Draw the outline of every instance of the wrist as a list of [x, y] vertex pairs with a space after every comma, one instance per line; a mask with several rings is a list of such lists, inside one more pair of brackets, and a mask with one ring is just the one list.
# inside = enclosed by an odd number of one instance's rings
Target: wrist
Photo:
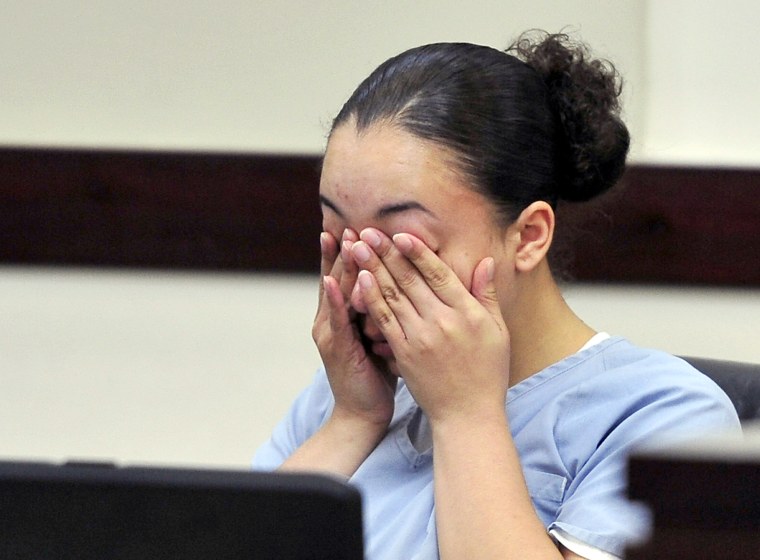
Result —
[[371, 415], [364, 415], [336, 406], [323, 429], [331, 432], [336, 439], [347, 444], [371, 446], [372, 450], [376, 446], [386, 433], [390, 420], [383, 417], [375, 417]]
[[482, 433], [497, 434], [508, 429], [508, 420], [505, 408], [503, 404], [491, 408], [481, 407], [473, 411], [459, 411], [438, 415], [429, 419], [434, 439], [438, 437], [445, 438], [453, 437], [457, 440], [461, 435]]
[[374, 424], [341, 411], [334, 411], [323, 427], [289, 457], [280, 468], [284, 470], [297, 471], [325, 472], [344, 477], [350, 478], [383, 438], [388, 425]]

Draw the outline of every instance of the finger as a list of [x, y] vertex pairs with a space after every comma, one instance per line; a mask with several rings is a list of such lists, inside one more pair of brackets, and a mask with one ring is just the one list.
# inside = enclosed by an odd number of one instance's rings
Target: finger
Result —
[[493, 257], [488, 257], [479, 262], [473, 273], [472, 284], [472, 294], [475, 298], [489, 313], [499, 325], [503, 324], [503, 319], [496, 290], [494, 279], [495, 264]]
[[[327, 313], [324, 303], [324, 278], [329, 276], [338, 280], [338, 284], [344, 295], [344, 299], [347, 299], [355, 283], [356, 275], [358, 271], [350, 256], [349, 249], [353, 241], [358, 240], [358, 235], [354, 230], [346, 229], [342, 235], [340, 244], [330, 233], [324, 231], [320, 238], [322, 253], [321, 269], [322, 275], [322, 281], [320, 282], [319, 303], [317, 311], [317, 318]], [[349, 271], [344, 270], [349, 262]]]
[[403, 328], [397, 317], [389, 305], [374, 275], [366, 269], [362, 269], [359, 273], [357, 282], [360, 287], [361, 294], [369, 315], [380, 330], [386, 340], [394, 351], [398, 349], [400, 344], [406, 343], [407, 338]]
[[317, 312], [318, 317], [323, 306], [324, 290], [324, 277], [329, 275], [333, 268], [339, 252], [338, 244], [334, 237], [328, 232], [322, 232], [320, 236], [320, 246], [321, 258], [320, 265], [321, 279], [319, 285], [319, 296]]
[[[381, 258], [366, 242], [362, 240], [353, 245], [352, 254], [360, 268], [371, 273], [380, 293], [388, 305], [402, 322], [410, 321], [420, 316], [416, 308], [410, 301], [405, 292], [401, 289]], [[392, 246], [390, 240], [386, 237], [387, 245]], [[369, 307], [365, 299], [363, 303], [364, 307]], [[408, 262], [405, 266], [414, 269]], [[400, 254], [396, 251], [397, 257], [402, 258]], [[362, 289], [359, 293], [363, 296], [364, 292]]]
[[323, 231], [320, 235], [320, 245], [321, 257], [320, 268], [321, 276], [326, 276], [330, 274], [339, 251], [338, 245], [336, 239], [328, 232]]
[[361, 290], [358, 282], [356, 282], [352, 291], [350, 298], [350, 302], [353, 309], [358, 313], [363, 314], [367, 314], [367, 309], [365, 304], [361, 295]]
[[425, 282], [442, 302], [452, 307], [459, 307], [470, 299], [470, 294], [450, 267], [439, 258], [426, 244], [416, 237], [407, 233], [399, 233], [393, 236], [393, 243], [397, 250], [413, 264], [420, 273]]
[[340, 255], [342, 263], [342, 274], [339, 278], [341, 291], [347, 301], [356, 284], [356, 277], [358, 273], [358, 267], [351, 253], [351, 249], [354, 243], [359, 240], [358, 234], [353, 230], [347, 228], [344, 230], [341, 242], [341, 250]]
[[353, 243], [359, 240], [358, 234], [353, 230], [347, 227], [343, 232], [341, 238], [341, 248], [340, 255], [345, 264], [349, 264], [352, 259], [350, 253], [350, 249]]
[[350, 326], [351, 322], [338, 281], [333, 276], [327, 276], [323, 278], [323, 283], [325, 287], [325, 299], [331, 328], [333, 332], [338, 333], [342, 332], [345, 328]]
[[[397, 249], [392, 240], [380, 231], [372, 228], [367, 228], [361, 232], [360, 236], [373, 250], [379, 257], [395, 283], [415, 308], [418, 314], [424, 316], [425, 312], [433, 310], [433, 306], [440, 303], [438, 297], [433, 293], [418, 269]], [[385, 284], [383, 276], [377, 272], [373, 271], [383, 290]]]

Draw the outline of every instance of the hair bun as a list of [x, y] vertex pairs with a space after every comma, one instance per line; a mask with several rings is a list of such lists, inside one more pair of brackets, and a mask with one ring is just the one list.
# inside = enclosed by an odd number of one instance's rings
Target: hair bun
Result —
[[559, 198], [570, 201], [586, 201], [604, 192], [614, 185], [623, 173], [630, 140], [628, 130], [620, 118], [619, 98], [622, 88], [621, 78], [611, 62], [592, 58], [585, 44], [572, 41], [568, 35], [531, 31], [520, 36], [507, 51], [521, 59], [540, 75], [547, 87], [549, 100], [557, 121], [557, 167], [555, 171]]

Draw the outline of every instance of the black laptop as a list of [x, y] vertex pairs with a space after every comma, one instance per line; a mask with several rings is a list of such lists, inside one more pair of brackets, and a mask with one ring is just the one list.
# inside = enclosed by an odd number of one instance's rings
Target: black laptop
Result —
[[0, 462], [0, 559], [5, 560], [300, 560], [359, 560], [363, 558], [361, 502], [358, 490], [347, 483], [322, 475], [145, 467], [118, 467], [111, 464]]

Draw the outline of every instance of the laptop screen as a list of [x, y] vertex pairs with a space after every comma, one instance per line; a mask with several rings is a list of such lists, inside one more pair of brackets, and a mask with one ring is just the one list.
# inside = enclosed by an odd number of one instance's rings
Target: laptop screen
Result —
[[358, 489], [325, 475], [142, 467], [116, 467], [112, 465], [0, 462], [0, 558], [7, 560], [169, 560], [268, 560], [272, 559], [361, 560], [363, 556], [361, 502]]

